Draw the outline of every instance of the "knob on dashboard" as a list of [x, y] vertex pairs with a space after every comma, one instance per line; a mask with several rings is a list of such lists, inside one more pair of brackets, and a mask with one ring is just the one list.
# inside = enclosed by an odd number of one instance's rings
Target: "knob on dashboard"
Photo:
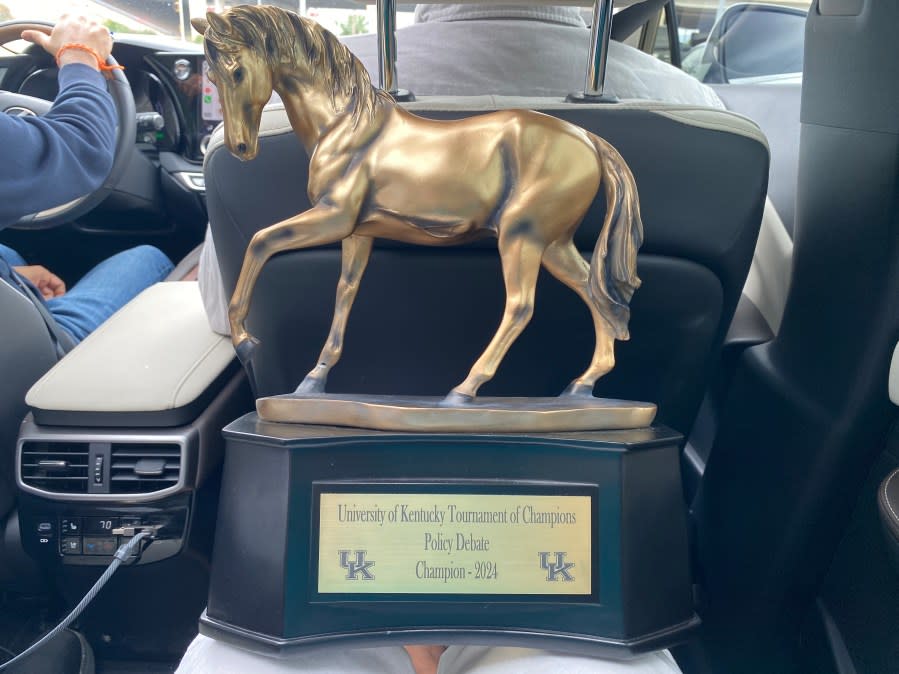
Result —
[[185, 81], [190, 77], [192, 70], [191, 62], [186, 59], [177, 59], [173, 65], [173, 76], [180, 81]]
[[137, 131], [158, 131], [163, 129], [165, 125], [164, 118], [159, 114], [155, 112], [144, 112], [136, 114]]

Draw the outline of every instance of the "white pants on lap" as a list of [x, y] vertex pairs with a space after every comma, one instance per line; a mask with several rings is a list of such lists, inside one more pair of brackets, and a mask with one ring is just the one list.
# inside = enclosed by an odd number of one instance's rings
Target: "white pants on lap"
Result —
[[[278, 659], [255, 654], [199, 634], [189, 647], [175, 674], [415, 674], [406, 652], [400, 646], [354, 649], [338, 647], [297, 654], [288, 658]], [[471, 646], [450, 646], [440, 659], [439, 674], [680, 674], [680, 670], [667, 650], [655, 652], [627, 661], [612, 661], [523, 648]]]
[[657, 651], [631, 660], [616, 661], [524, 648], [472, 646], [450, 646], [440, 659], [438, 674], [680, 674], [680, 669], [668, 651]]

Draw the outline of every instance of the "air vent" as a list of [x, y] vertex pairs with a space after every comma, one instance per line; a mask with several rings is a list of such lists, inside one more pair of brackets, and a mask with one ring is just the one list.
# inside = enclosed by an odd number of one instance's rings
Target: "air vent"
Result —
[[179, 480], [181, 465], [181, 447], [176, 444], [141, 444], [112, 443], [111, 448], [110, 481], [109, 493], [120, 494], [148, 493], [162, 490], [176, 485]]
[[21, 475], [24, 484], [49, 492], [82, 494], [88, 492], [88, 466], [89, 444], [80, 442], [51, 442], [25, 441], [22, 446], [21, 463]]

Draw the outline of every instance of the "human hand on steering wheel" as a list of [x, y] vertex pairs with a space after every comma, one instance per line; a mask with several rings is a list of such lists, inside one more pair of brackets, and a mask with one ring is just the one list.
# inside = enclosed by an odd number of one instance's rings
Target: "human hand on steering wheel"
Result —
[[[23, 30], [21, 37], [42, 47], [57, 60], [57, 64], [61, 67], [70, 63], [82, 63], [99, 70], [101, 64], [105, 64], [111, 54], [113, 39], [107, 28], [82, 16], [74, 17], [64, 14], [53, 28], [49, 35], [38, 30]], [[71, 48], [60, 51], [66, 45], [78, 45], [80, 48]]]
[[[21, 229], [42, 229], [73, 221], [99, 204], [115, 186], [133, 156], [136, 131], [136, 118], [134, 100], [129, 83], [111, 55], [112, 37], [105, 27], [82, 17], [63, 16], [57, 25], [38, 21], [14, 20], [0, 23], [0, 45], [16, 39], [23, 38], [41, 46], [52, 55], [58, 56], [59, 67], [76, 62], [83, 63], [99, 70], [104, 63], [109, 76], [107, 86], [116, 106], [117, 125], [116, 146], [112, 170], [103, 185], [92, 193], [59, 206], [26, 216], [8, 226]], [[0, 90], [0, 113], [43, 115], [51, 109], [51, 103], [42, 99], [7, 91]], [[59, 54], [59, 48], [67, 44], [83, 44], [87, 49], [69, 48]], [[96, 52], [96, 57], [88, 49]]]

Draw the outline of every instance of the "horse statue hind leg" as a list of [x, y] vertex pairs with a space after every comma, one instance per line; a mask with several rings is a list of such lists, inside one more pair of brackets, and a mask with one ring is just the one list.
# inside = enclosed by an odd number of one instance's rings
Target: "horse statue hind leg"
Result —
[[570, 240], [556, 242], [548, 248], [543, 260], [545, 268], [558, 279], [577, 293], [589, 308], [595, 327], [595, 350], [589, 366], [581, 376], [573, 380], [562, 396], [591, 397], [595, 382], [614, 368], [614, 340], [628, 340], [629, 304], [634, 292], [642, 284], [636, 273], [637, 251], [642, 243], [643, 233], [637, 190], [633, 175], [624, 160], [614, 147], [603, 139], [591, 134], [591, 138], [599, 154], [602, 167], [607, 211], [589, 266]]
[[[596, 180], [605, 186], [607, 213], [589, 265], [574, 245], [572, 237], [590, 205], [598, 188], [577, 189], [546, 206], [546, 201], [526, 200], [507, 206], [498, 227], [498, 243], [506, 289], [506, 305], [501, 324], [487, 348], [472, 368], [467, 378], [446, 397], [445, 404], [450, 406], [471, 402], [482, 384], [493, 377], [500, 362], [533, 316], [536, 283], [540, 265], [579, 296], [590, 310], [595, 330], [595, 348], [591, 363], [583, 374], [571, 382], [562, 395], [574, 397], [591, 397], [595, 382], [614, 367], [614, 340], [628, 338], [629, 300], [640, 282], [636, 274], [636, 252], [642, 242], [642, 227], [634, 178], [620, 155], [607, 141], [588, 133], [596, 150], [599, 170]], [[548, 198], [554, 195], [545, 193], [540, 196]]]

